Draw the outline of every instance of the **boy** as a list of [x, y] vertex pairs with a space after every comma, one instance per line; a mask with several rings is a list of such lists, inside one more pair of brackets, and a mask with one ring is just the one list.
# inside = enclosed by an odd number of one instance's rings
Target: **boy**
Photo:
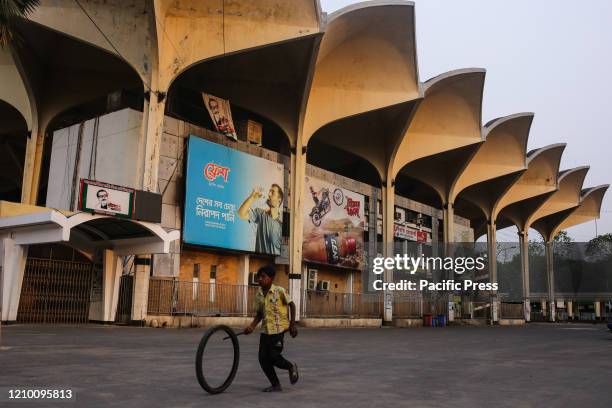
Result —
[[[272, 385], [262, 390], [264, 392], [273, 392], [282, 391], [281, 385], [274, 368], [277, 367], [288, 371], [291, 384], [295, 384], [299, 378], [297, 366], [288, 361], [281, 355], [284, 341], [284, 334], [287, 330], [294, 339], [297, 335], [297, 329], [295, 323], [295, 304], [291, 301], [284, 288], [277, 286], [272, 283], [276, 273], [275, 269], [272, 265], [261, 267], [256, 274], [260, 286], [255, 299], [255, 305], [256, 315], [251, 324], [244, 329], [244, 334], [248, 335], [253, 332], [258, 323], [262, 321], [262, 332], [260, 337], [259, 354], [259, 361], [262, 369]], [[291, 312], [289, 317], [288, 310]]]

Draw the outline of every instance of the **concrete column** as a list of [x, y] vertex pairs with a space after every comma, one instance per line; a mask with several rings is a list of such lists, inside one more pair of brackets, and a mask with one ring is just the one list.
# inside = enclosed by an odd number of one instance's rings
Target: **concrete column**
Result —
[[297, 147], [291, 155], [290, 182], [291, 212], [290, 223], [290, 260], [289, 283], [289, 293], [296, 307], [296, 320], [300, 319], [302, 292], [302, 281], [301, 277], [303, 269], [302, 260], [303, 226], [303, 192], [306, 173], [307, 154], [306, 147], [302, 148], [301, 137], [298, 136], [298, 140]]
[[140, 321], [145, 319], [147, 314], [148, 298], [149, 283], [151, 264], [151, 256], [138, 256], [135, 260], [135, 265], [134, 282], [132, 304], [132, 313], [131, 320]]
[[[492, 283], [498, 283], [497, 268], [497, 252], [496, 229], [496, 225], [493, 219], [487, 222], [487, 249], [488, 255], [489, 277], [489, 281]], [[491, 299], [492, 321], [495, 322], [499, 321], [499, 316], [498, 312], [500, 309], [499, 300], [495, 294]]]
[[27, 246], [16, 244], [12, 238], [6, 236], [0, 239], [0, 296], [1, 320], [5, 322], [12, 322], [16, 321], [27, 256]]
[[567, 307], [568, 319], [573, 320], [573, 303], [572, 301], [568, 301], [567, 303]]
[[530, 286], [529, 263], [529, 253], [528, 230], [518, 231], [519, 238], [521, 261], [523, 287], [524, 309], [524, 317], [526, 322], [530, 322]]
[[21, 201], [22, 203], [35, 205], [38, 192], [38, 188], [42, 158], [44, 138], [44, 134], [39, 136], [37, 126], [34, 126], [27, 141], [22, 183]]
[[444, 206], [443, 229], [444, 231], [444, 241], [446, 244], [454, 242], [454, 212], [453, 203], [445, 203]]
[[243, 255], [240, 255], [238, 266], [238, 270], [237, 275], [238, 284], [241, 285], [241, 294], [242, 298], [240, 300], [241, 310], [242, 314], [246, 316], [248, 312], [248, 301], [249, 269], [250, 257], [247, 253]]
[[158, 192], [158, 175], [160, 155], [161, 138], [163, 131], [165, 104], [165, 93], [160, 93], [151, 91], [148, 105], [148, 109], [146, 113], [146, 131], [144, 135], [144, 150], [143, 189], [147, 191]]
[[493, 219], [487, 222], [487, 246], [489, 273], [489, 280], [491, 283], [495, 283], [498, 281], [497, 276], [497, 253], [496, 230], [496, 225]]
[[599, 301], [595, 301], [597, 302], [594, 302], [594, 307], [596, 320], [597, 319], [601, 318], [601, 304]]
[[546, 259], [546, 266], [548, 282], [548, 300], [550, 308], [549, 311], [549, 320], [554, 322], [556, 317], [555, 302], [555, 291], [554, 287], [555, 283], [554, 278], [554, 268], [553, 263], [554, 259], [553, 246], [553, 241], [547, 241], [545, 245]]
[[116, 257], [115, 275], [112, 284], [112, 297], [110, 303], [109, 321], [114, 321], [117, 311], [121, 278], [123, 274], [123, 257]]
[[[389, 182], [382, 187], [383, 228], [383, 247], [385, 257], [394, 257], [394, 239], [393, 235], [394, 217], [394, 201], [395, 193], [394, 182]], [[383, 324], [391, 324], [393, 317], [393, 293], [390, 291], [384, 291], [384, 303]], [[384, 282], [393, 282], [393, 270], [385, 270], [384, 275]]]
[[102, 320], [105, 322], [114, 322], [118, 303], [118, 296], [123, 267], [122, 258], [115, 255], [114, 251], [109, 250], [105, 250], [103, 257], [103, 313]]

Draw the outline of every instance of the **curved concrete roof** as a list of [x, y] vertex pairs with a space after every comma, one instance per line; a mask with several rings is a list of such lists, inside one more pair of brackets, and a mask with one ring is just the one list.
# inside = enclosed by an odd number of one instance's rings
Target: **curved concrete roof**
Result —
[[482, 142], [481, 121], [482, 96], [483, 92], [485, 73], [485, 69], [463, 69], [445, 73], [429, 80], [424, 85], [424, 97], [410, 121], [400, 144], [397, 148], [392, 158], [392, 176], [395, 177], [403, 167], [417, 160], [421, 159]]
[[584, 189], [580, 192], [580, 204], [571, 208], [548, 215], [538, 219], [530, 226], [540, 233], [545, 241], [552, 241], [558, 232], [576, 225], [599, 218], [601, 204], [604, 194], [610, 185], [600, 185], [600, 186]]
[[556, 191], [558, 187], [558, 174], [561, 156], [567, 144], [560, 143], [529, 151], [527, 159], [527, 168], [501, 197], [497, 201], [492, 213], [492, 219], [496, 219], [504, 209], [512, 204], [538, 197], [545, 195], [549, 195]]
[[[322, 127], [337, 120], [362, 113], [413, 100], [421, 97], [417, 69], [414, 27], [414, 6], [409, 2], [369, 2], [361, 5], [353, 5], [330, 16], [316, 59], [310, 89], [303, 113], [302, 131], [303, 135], [302, 145], [307, 146], [309, 139]], [[353, 65], [356, 69], [346, 69]]]
[[12, 54], [8, 47], [0, 48], [0, 77], [3, 85], [0, 89], [0, 100], [4, 101], [15, 108], [23, 117], [26, 122], [28, 130], [32, 130], [33, 114], [31, 104], [26, 87], [21, 75], [20, 71]]
[[565, 170], [559, 173], [559, 178], [558, 180], [559, 186], [558, 190], [554, 193], [535, 211], [531, 214], [524, 225], [524, 229], [528, 228], [536, 221], [541, 218], [569, 209], [577, 207], [580, 203], [581, 197], [581, 192], [584, 180], [589, 170], [589, 166], [582, 166], [576, 168]]
[[544, 194], [529, 198], [510, 205], [504, 209], [500, 215], [499, 227], [504, 228], [511, 225], [516, 225], [519, 231], [527, 231], [537, 219], [553, 214], [561, 215], [564, 211], [574, 208], [579, 205], [580, 199], [580, 190], [589, 167], [579, 167], [579, 168], [563, 171], [559, 173], [558, 184], [558, 189], [552, 193]]
[[[144, 82], [151, 82], [152, 61], [156, 58], [151, 42], [154, 37], [150, 23], [150, 11], [143, 0], [113, 0], [101, 2], [80, 2], [87, 12], [104, 33], [103, 36], [83, 11], [73, 0], [43, 0], [28, 19], [44, 26], [104, 50], [122, 59], [132, 67]], [[118, 55], [115, 48], [119, 51]]]
[[551, 231], [550, 238], [551, 239], [560, 231], [576, 225], [600, 218], [601, 205], [605, 194], [609, 187], [609, 184], [603, 184], [595, 187], [584, 189], [581, 194], [580, 205], [571, 212], [558, 226]]
[[451, 203], [465, 189], [476, 184], [499, 178], [506, 175], [522, 171], [527, 168], [526, 160], [527, 158], [526, 149], [534, 113], [518, 113], [489, 121], [482, 131], [486, 142], [481, 144], [477, 151], [463, 171], [458, 177], [452, 189], [450, 197]]

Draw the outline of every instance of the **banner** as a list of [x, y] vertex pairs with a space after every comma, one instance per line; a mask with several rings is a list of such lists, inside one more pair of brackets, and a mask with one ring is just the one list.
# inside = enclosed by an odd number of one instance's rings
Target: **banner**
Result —
[[427, 232], [423, 231], [416, 230], [409, 226], [405, 225], [401, 223], [395, 222], [394, 225], [394, 237], [403, 239], [411, 241], [415, 241], [419, 243], [426, 243], [428, 240], [428, 236]]
[[215, 96], [204, 93], [202, 93], [205, 105], [217, 131], [232, 139], [237, 140], [237, 136], [234, 125], [229, 101]]
[[191, 135], [188, 142], [183, 241], [192, 244], [210, 246], [275, 255], [281, 255], [283, 207], [284, 193], [282, 189], [283, 183], [283, 165], [238, 151]]
[[83, 211], [126, 218], [132, 218], [134, 205], [134, 189], [86, 179], [81, 179], [79, 203], [78, 208]]
[[303, 257], [305, 261], [327, 264], [356, 269], [362, 269], [364, 258], [363, 253], [364, 249], [363, 240], [365, 220], [364, 213], [364, 196], [311, 177], [306, 177], [305, 181], [304, 200]]

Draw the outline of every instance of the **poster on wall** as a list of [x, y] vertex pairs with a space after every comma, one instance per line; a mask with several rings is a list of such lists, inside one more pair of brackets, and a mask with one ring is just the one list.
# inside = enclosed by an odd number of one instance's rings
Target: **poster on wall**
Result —
[[338, 187], [324, 181], [307, 176], [305, 180], [304, 199], [303, 257], [306, 261], [356, 269], [363, 269], [363, 251], [364, 247], [363, 240], [365, 223], [364, 210], [364, 196], [360, 194]]
[[283, 165], [229, 148], [191, 135], [188, 142], [183, 241], [190, 244], [209, 246], [275, 255], [281, 255], [284, 192], [282, 188], [284, 179]]
[[230, 103], [229, 101], [206, 93], [202, 93], [205, 105], [217, 131], [234, 140], [237, 140], [237, 135], [233, 121], [231, 112]]
[[79, 210], [100, 214], [109, 215], [127, 218], [132, 218], [134, 205], [134, 189], [86, 179], [81, 179], [80, 188], [80, 193], [78, 206]]

